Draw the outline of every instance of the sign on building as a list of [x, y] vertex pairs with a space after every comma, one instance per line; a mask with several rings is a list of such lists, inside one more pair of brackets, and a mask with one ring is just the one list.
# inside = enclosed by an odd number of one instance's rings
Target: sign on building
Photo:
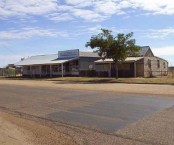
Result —
[[75, 49], [73, 50], [59, 51], [58, 52], [58, 58], [72, 58], [79, 57], [79, 49]]

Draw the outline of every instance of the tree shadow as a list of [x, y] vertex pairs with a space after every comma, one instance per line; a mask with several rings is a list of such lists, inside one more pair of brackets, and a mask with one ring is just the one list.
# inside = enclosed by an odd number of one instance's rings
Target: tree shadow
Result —
[[86, 81], [81, 80], [83, 81], [77, 80], [78, 81], [74, 80], [67, 81], [63, 80], [49, 80], [55, 83], [53, 84], [95, 84], [110, 83], [122, 83], [118, 81], [113, 81], [113, 79], [100, 79], [98, 80], [86, 80], [88, 81], [84, 80]]

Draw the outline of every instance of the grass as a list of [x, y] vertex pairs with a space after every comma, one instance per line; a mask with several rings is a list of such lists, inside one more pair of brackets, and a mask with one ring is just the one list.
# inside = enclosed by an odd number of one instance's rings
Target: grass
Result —
[[51, 81], [68, 82], [86, 83], [122, 83], [139, 84], [170, 84], [174, 85], [174, 78], [163, 77], [161, 78], [121, 78], [117, 79], [113, 78], [97, 78], [93, 77], [95, 78], [89, 77], [66, 77], [62, 78], [58, 77], [60, 78], [55, 78], [45, 79]]
[[14, 80], [29, 80], [46, 81], [56, 81], [58, 83], [121, 83], [138, 84], [167, 84], [174, 85], [174, 78], [166, 76], [166, 77], [148, 78], [121, 78], [117, 79], [113, 78], [108, 78], [90, 77], [64, 77], [46, 78], [27, 78], [17, 77], [7, 78], [1, 77], [0, 79], [5, 80], [3, 79]]

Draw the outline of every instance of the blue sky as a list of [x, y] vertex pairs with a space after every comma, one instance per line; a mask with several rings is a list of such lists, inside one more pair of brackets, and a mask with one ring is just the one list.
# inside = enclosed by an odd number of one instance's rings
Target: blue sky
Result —
[[174, 65], [174, 0], [105, 0], [34, 0], [1, 0], [0, 3], [0, 68], [10, 63], [14, 63], [18, 61], [23, 57], [27, 57], [32, 55], [57, 53], [60, 50], [79, 49], [83, 51], [91, 51], [90, 48], [85, 48], [86, 42], [90, 39], [91, 35], [98, 34], [101, 28], [106, 28], [112, 30], [115, 35], [118, 33], [123, 33], [134, 32], [134, 37], [138, 45], [145, 46], [150, 46], [155, 55], [167, 59], [169, 62], [169, 66]]

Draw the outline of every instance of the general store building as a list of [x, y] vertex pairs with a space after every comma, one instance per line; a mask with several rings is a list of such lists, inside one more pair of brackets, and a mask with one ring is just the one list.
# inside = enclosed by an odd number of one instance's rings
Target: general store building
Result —
[[32, 77], [42, 77], [67, 76], [85, 76], [90, 75], [90, 72], [95, 69], [94, 68], [95, 63], [94, 62], [99, 59], [100, 59], [97, 53], [89, 52], [82, 52], [77, 49], [75, 50], [59, 51], [58, 54], [44, 55], [31, 56], [31, 57], [24, 59], [21, 61], [15, 64], [17, 66], [21, 66], [22, 68], [22, 72], [23, 76], [27, 77], [31, 76]]

